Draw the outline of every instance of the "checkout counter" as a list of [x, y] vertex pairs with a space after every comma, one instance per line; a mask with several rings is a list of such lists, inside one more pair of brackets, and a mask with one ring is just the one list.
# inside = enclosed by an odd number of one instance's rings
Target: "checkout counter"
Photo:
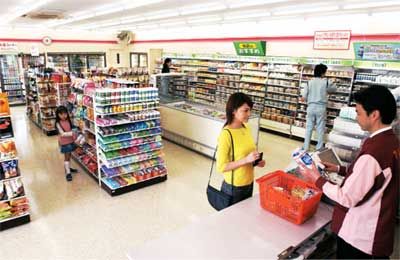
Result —
[[[321, 203], [315, 215], [300, 226], [287, 221], [261, 208], [258, 193], [252, 197], [219, 212], [213, 214], [172, 233], [168, 233], [155, 240], [150, 241], [127, 252], [127, 256], [131, 260], [154, 259], [270, 259], [285, 259], [293, 257], [295, 251], [314, 238], [330, 224], [333, 208], [325, 203]], [[298, 253], [296, 259], [304, 259]]]

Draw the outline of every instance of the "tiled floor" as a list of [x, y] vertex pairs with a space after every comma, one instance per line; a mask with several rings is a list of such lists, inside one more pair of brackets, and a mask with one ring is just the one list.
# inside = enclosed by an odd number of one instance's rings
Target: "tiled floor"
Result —
[[[167, 167], [169, 171], [169, 178], [166, 182], [115, 197], [111, 197], [103, 190], [85, 173], [78, 173], [70, 184], [64, 179], [62, 156], [58, 153], [56, 137], [47, 137], [32, 123], [26, 119], [23, 107], [12, 108], [13, 121], [22, 175], [27, 195], [31, 203], [32, 223], [0, 232], [0, 259], [126, 259], [126, 252], [135, 246], [186, 225], [213, 212], [208, 204], [205, 193], [211, 160], [164, 140]], [[302, 144], [299, 142], [265, 133], [261, 133], [259, 147], [268, 162], [264, 169], [257, 169], [256, 176], [260, 176], [267, 172], [285, 168], [289, 161], [291, 151]], [[255, 185], [255, 193], [259, 189]]]

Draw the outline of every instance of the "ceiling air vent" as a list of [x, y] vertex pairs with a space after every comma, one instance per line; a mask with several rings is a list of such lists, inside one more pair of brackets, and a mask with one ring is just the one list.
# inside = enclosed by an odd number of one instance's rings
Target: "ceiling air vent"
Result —
[[36, 11], [24, 14], [20, 17], [33, 19], [36, 20], [44, 20], [61, 19], [65, 18], [64, 14], [60, 11], [48, 10], [44, 10], [40, 11]]

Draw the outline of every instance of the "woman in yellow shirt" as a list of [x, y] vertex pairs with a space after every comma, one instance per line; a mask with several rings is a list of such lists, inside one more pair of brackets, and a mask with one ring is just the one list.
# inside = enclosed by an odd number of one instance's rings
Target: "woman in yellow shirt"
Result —
[[[217, 171], [224, 174], [224, 180], [222, 184], [221, 190], [225, 193], [233, 196], [233, 204], [252, 196], [253, 189], [254, 171], [253, 162], [259, 158], [260, 154], [257, 150], [251, 132], [247, 123], [251, 115], [251, 111], [253, 103], [250, 97], [242, 93], [234, 93], [229, 98], [226, 107], [226, 114], [227, 120], [221, 133], [218, 140], [217, 159]], [[261, 160], [256, 166], [261, 167], [265, 167], [265, 161]], [[234, 160], [232, 162], [232, 153], [231, 134], [233, 139]], [[232, 185], [232, 172], [233, 174], [233, 188]]]

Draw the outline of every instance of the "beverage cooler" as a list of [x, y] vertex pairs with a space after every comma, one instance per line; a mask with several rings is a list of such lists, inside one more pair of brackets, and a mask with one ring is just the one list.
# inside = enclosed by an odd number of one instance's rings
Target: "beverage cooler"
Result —
[[20, 62], [17, 54], [2, 54], [0, 57], [0, 74], [1, 92], [9, 94], [8, 95], [10, 105], [25, 105], [25, 90], [23, 82], [23, 76]]

